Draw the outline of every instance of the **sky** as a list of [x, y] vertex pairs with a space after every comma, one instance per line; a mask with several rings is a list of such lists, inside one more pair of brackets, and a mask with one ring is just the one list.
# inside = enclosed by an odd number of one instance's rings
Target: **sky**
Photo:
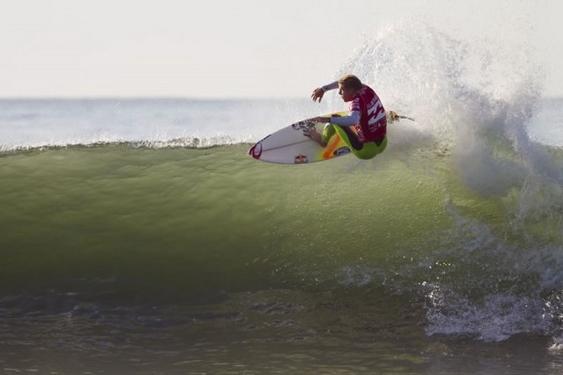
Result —
[[158, 0], [0, 0], [0, 97], [171, 97], [234, 98], [307, 97], [312, 89], [335, 78], [338, 70], [363, 43], [376, 35], [378, 31], [400, 21], [421, 20], [453, 36], [464, 39], [483, 38], [525, 45], [545, 72], [544, 95], [563, 96], [563, 25], [559, 18], [563, 11], [563, 2], [558, 0], [389, 0], [291, 0], [277, 1], [255, 0]]

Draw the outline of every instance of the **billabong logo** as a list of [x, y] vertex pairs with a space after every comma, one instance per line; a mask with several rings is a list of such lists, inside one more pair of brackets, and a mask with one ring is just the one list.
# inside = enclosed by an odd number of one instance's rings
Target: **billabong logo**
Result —
[[257, 142], [249, 151], [249, 155], [256, 159], [260, 159], [260, 157], [262, 153], [262, 146], [261, 142]]

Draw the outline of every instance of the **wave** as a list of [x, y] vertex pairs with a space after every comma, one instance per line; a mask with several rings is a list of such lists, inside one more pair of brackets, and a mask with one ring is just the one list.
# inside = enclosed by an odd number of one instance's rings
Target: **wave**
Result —
[[[533, 141], [526, 130], [540, 99], [536, 70], [526, 59], [508, 59], [505, 49], [491, 51], [485, 44], [469, 45], [418, 23], [393, 27], [365, 44], [342, 70], [354, 72], [387, 96], [385, 106], [403, 111], [418, 119], [416, 124], [400, 123], [389, 127], [389, 149], [371, 161], [359, 161], [350, 156], [315, 165], [281, 166], [260, 163], [246, 156], [247, 145], [234, 138], [182, 137], [159, 141], [116, 141], [72, 147], [48, 147], [36, 153], [15, 152], [0, 160], [0, 205], [7, 208], [0, 215], [5, 234], [0, 240], [2, 287], [5, 293], [57, 289], [111, 299], [126, 296], [134, 298], [219, 298], [230, 293], [280, 288], [331, 291], [360, 290], [379, 287], [406, 297], [424, 310], [426, 333], [469, 336], [486, 341], [500, 341], [520, 333], [559, 336], [561, 328], [563, 277], [563, 150]], [[495, 74], [501, 68], [503, 80]]]
[[[447, 193], [447, 207], [454, 222], [454, 231], [445, 248], [433, 250], [416, 272], [409, 266], [395, 271], [400, 275], [415, 274], [420, 284], [419, 291], [427, 301], [427, 332], [431, 334], [470, 334], [488, 341], [502, 340], [520, 332], [551, 332], [559, 323], [561, 304], [552, 302], [562, 285], [563, 263], [561, 241], [563, 230], [563, 167], [560, 148], [550, 149], [530, 139], [527, 128], [538, 109], [541, 96], [541, 71], [531, 58], [527, 46], [505, 46], [486, 40], [467, 42], [461, 41], [419, 22], [392, 27], [366, 43], [343, 68], [341, 72], [356, 72], [391, 97], [391, 103], [416, 117], [420, 128], [451, 153], [452, 171], [469, 190], [485, 200], [498, 199], [508, 208], [498, 219], [507, 227], [500, 233], [491, 233], [491, 224], [470, 219], [449, 200], [451, 191]], [[516, 243], [503, 239], [518, 233]], [[419, 276], [426, 264], [428, 277]]]

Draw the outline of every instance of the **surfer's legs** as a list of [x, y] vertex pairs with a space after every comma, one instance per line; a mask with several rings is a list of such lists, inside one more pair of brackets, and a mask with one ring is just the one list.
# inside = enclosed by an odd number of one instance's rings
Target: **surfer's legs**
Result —
[[361, 159], [370, 159], [383, 152], [387, 145], [387, 137], [386, 137], [378, 144], [374, 142], [367, 142], [363, 144], [363, 148], [360, 150], [352, 150], [355, 156]]
[[333, 125], [329, 123], [324, 126], [322, 134], [322, 139], [325, 144], [326, 144], [335, 133], [334, 125]]
[[[370, 159], [384, 151], [387, 146], [387, 136], [379, 143], [371, 142], [362, 143], [351, 129], [345, 126], [340, 126], [331, 124], [327, 124], [323, 133], [323, 139], [325, 134], [332, 136], [332, 134], [337, 133], [344, 142], [358, 159]], [[329, 128], [333, 130], [328, 130]]]
[[354, 150], [360, 150], [363, 148], [363, 144], [358, 138], [356, 134], [352, 131], [350, 127], [346, 126], [344, 127], [339, 127], [341, 130], [345, 132], [350, 144]]
[[356, 135], [349, 127], [345, 127], [332, 124], [326, 124], [323, 130], [322, 139], [326, 144], [332, 136], [337, 133], [343, 141], [350, 149], [355, 156], [360, 159], [370, 159], [383, 152], [387, 145], [387, 138], [385, 137], [379, 144], [374, 142], [368, 142], [364, 143], [360, 142]]
[[318, 133], [315, 128], [311, 128], [306, 134], [304, 132], [304, 135], [308, 136], [310, 139], [316, 142], [322, 147], [326, 147], [326, 143], [327, 144], [322, 134]]
[[328, 143], [329, 139], [336, 133], [338, 134], [349, 147], [357, 150], [362, 149], [363, 145], [359, 140], [354, 132], [348, 127], [344, 127], [332, 124], [326, 124], [323, 130], [322, 136], [324, 142]]

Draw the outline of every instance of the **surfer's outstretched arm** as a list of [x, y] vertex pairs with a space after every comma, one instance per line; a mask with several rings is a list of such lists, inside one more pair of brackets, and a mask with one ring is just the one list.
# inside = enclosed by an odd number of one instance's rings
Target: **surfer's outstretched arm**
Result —
[[332, 115], [329, 119], [330, 123], [342, 126], [353, 126], [359, 123], [361, 115], [359, 111], [351, 111], [348, 115], [344, 116]]
[[310, 119], [313, 121], [327, 123], [331, 123], [336, 125], [345, 126], [352, 126], [358, 124], [360, 120], [360, 111], [352, 111], [347, 115], [343, 116], [336, 114], [329, 117], [320, 116]]
[[335, 81], [321, 87], [324, 91], [328, 91], [333, 90], [338, 88], [338, 81]]
[[320, 102], [325, 92], [330, 90], [337, 89], [338, 87], [338, 81], [335, 81], [331, 83], [320, 87], [315, 89], [311, 95], [312, 100]]

